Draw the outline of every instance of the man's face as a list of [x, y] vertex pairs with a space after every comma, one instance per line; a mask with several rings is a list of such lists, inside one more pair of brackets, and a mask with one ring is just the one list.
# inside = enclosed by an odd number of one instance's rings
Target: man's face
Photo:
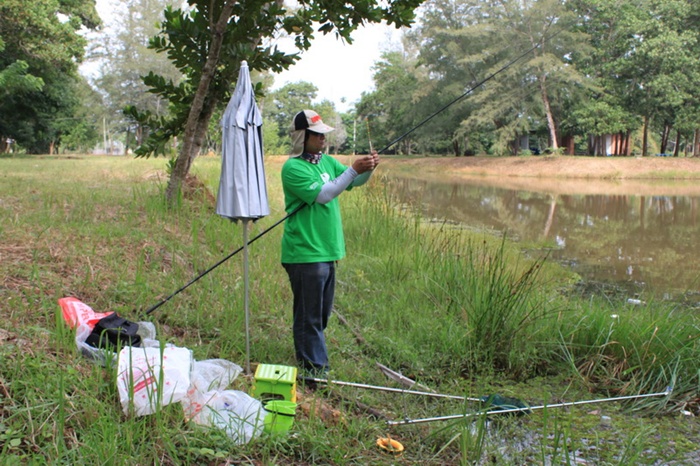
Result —
[[307, 153], [318, 153], [322, 152], [326, 142], [325, 138], [325, 134], [318, 133], [309, 131], [309, 136], [304, 148]]

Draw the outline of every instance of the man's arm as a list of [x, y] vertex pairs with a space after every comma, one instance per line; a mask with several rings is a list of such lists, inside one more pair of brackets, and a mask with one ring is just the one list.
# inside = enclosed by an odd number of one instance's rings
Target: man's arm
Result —
[[368, 181], [372, 171], [378, 165], [378, 154], [374, 152], [368, 156], [359, 157], [354, 161], [352, 167], [346, 169], [343, 173], [333, 180], [324, 184], [315, 201], [320, 204], [326, 204], [338, 196], [350, 186], [360, 186]]
[[349, 187], [352, 182], [358, 177], [358, 173], [351, 167], [347, 169], [340, 175], [336, 178], [324, 184], [315, 201], [320, 204], [326, 204], [338, 196]]

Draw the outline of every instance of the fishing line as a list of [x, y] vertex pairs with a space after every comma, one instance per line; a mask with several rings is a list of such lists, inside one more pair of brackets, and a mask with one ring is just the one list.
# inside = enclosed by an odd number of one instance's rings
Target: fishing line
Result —
[[[464, 93], [439, 109], [411, 129], [395, 139], [377, 153], [381, 154], [397, 143], [424, 125], [438, 115], [473, 92], [475, 90], [512, 66], [530, 53], [543, 45], [547, 40], [551, 40], [562, 31], [559, 31], [532, 47], [472, 87]], [[146, 310], [145, 315], [149, 315], [178, 294], [183, 291], [232, 257], [242, 251], [246, 245], [240, 247], [228, 255], [167, 297], [155, 305]], [[290, 213], [250, 240], [247, 244], [248, 246], [282, 223], [308, 204], [302, 204]], [[369, 136], [369, 123], [367, 120], [368, 131]]]

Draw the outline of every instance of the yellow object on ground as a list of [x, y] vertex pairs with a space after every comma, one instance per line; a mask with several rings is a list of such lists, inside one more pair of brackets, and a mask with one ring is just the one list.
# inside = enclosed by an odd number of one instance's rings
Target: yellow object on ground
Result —
[[395, 455], [399, 455], [403, 453], [405, 447], [399, 442], [390, 438], [378, 438], [376, 443], [379, 447], [385, 451]]

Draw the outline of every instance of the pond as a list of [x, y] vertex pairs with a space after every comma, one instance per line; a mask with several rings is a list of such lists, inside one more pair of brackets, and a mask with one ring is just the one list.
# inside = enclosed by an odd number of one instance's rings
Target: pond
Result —
[[[600, 194], [578, 193], [574, 188], [569, 195], [566, 189], [538, 191], [536, 187], [509, 189], [501, 179], [496, 187], [481, 179], [443, 182], [397, 177], [390, 177], [387, 181], [391, 191], [400, 201], [421, 210], [423, 216], [433, 221], [457, 222], [466, 226], [505, 235], [536, 255], [548, 251], [550, 258], [566, 265], [579, 274], [586, 282], [608, 284], [624, 289], [632, 295], [640, 292], [666, 298], [680, 295], [700, 302], [700, 262], [699, 219], [700, 195], [677, 195], [658, 187], [645, 193]], [[599, 192], [619, 192], [619, 183], [610, 182], [609, 190], [596, 181]]]

